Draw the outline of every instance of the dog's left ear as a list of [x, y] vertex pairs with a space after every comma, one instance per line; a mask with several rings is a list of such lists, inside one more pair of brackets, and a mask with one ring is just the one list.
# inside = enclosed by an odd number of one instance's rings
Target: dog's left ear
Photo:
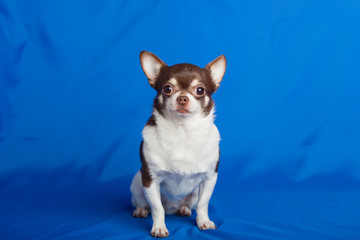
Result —
[[209, 71], [211, 78], [215, 86], [215, 90], [219, 87], [225, 73], [226, 67], [226, 59], [224, 55], [221, 55], [211, 62], [206, 65], [205, 68], [205, 69]]
[[154, 88], [155, 88], [156, 82], [157, 81], [159, 76], [162, 69], [163, 68], [168, 66], [159, 58], [154, 54], [150, 52], [146, 51], [142, 51], [140, 54], [140, 60], [142, 68], [144, 72], [148, 79], [150, 85]]

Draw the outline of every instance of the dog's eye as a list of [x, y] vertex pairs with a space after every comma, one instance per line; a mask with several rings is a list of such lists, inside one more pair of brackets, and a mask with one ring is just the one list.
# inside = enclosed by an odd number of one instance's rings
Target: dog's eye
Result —
[[173, 90], [172, 86], [168, 85], [165, 85], [163, 88], [163, 93], [166, 95], [170, 95], [173, 91]]
[[197, 87], [195, 92], [197, 96], [203, 96], [205, 93], [205, 89], [202, 87]]

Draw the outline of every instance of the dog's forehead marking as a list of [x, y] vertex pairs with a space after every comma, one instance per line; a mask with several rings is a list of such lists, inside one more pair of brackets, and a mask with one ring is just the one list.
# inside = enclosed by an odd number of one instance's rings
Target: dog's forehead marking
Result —
[[190, 85], [192, 87], [194, 87], [200, 84], [200, 81], [196, 78], [193, 80], [192, 81]]
[[[176, 78], [179, 88], [186, 89], [194, 86], [194, 84], [197, 85], [200, 83], [201, 75], [197, 72], [188, 71], [184, 71], [182, 72], [178, 72], [174, 74], [174, 78]], [[198, 83], [194, 83], [195, 80]]]
[[177, 79], [173, 77], [171, 79], [170, 77], [169, 83], [173, 85], [174, 86], [176, 86], [178, 83]]
[[198, 79], [199, 81], [202, 77], [202, 74], [203, 70], [197, 66], [196, 65], [188, 64], [178, 64], [176, 65], [170, 66], [168, 69], [169, 79], [174, 78], [177, 80], [178, 84], [190, 84], [194, 79]]

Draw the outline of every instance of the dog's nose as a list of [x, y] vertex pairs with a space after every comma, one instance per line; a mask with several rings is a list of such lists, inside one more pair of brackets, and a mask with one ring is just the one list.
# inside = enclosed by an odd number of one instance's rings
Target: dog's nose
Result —
[[177, 102], [181, 105], [184, 105], [188, 103], [189, 102], [189, 98], [186, 96], [180, 96], [177, 98]]

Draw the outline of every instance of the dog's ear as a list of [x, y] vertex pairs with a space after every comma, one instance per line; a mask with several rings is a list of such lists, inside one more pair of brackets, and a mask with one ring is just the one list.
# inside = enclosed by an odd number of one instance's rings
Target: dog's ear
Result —
[[156, 82], [157, 81], [159, 76], [162, 69], [163, 68], [168, 66], [159, 58], [154, 54], [150, 52], [146, 51], [142, 51], [141, 53], [140, 51], [140, 60], [142, 68], [145, 74], [148, 79], [150, 85], [154, 88], [155, 88]]
[[205, 69], [209, 71], [212, 81], [213, 82], [215, 86], [215, 90], [219, 87], [225, 73], [226, 67], [226, 59], [224, 55], [221, 55], [211, 62], [206, 65], [205, 68]]

